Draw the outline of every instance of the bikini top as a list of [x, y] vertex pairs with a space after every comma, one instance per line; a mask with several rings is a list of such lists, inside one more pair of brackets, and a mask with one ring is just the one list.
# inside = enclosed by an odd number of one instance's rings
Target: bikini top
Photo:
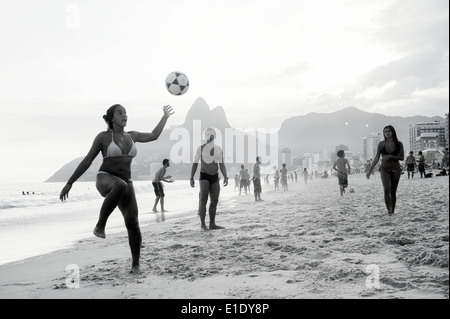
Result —
[[394, 154], [398, 154], [400, 151], [400, 147], [398, 142], [395, 142], [395, 150], [392, 152], [391, 153], [386, 150], [386, 142], [384, 145], [382, 149], [381, 150], [381, 154], [385, 155], [387, 154], [391, 155]]
[[112, 140], [110, 144], [107, 149], [106, 156], [103, 158], [114, 157], [119, 157], [124, 156], [135, 157], [137, 154], [137, 150], [134, 141], [128, 133], [126, 133], [130, 138], [132, 142], [132, 146], [128, 154], [123, 154], [121, 149], [120, 148], [114, 141], [113, 133], [111, 130], [112, 136]]

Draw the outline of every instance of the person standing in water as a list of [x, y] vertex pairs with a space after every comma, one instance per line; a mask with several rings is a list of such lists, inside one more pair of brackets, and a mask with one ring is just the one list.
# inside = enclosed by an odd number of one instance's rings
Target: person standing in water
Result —
[[396, 193], [402, 171], [400, 163], [404, 158], [404, 151], [403, 144], [398, 140], [396, 132], [393, 126], [389, 125], [383, 129], [384, 140], [379, 143], [377, 149], [377, 153], [366, 176], [369, 180], [371, 173], [381, 157], [380, 174], [384, 191], [384, 201], [389, 215], [393, 215], [395, 211], [396, 201]]
[[[201, 229], [205, 231], [212, 230], [222, 229], [225, 227], [218, 226], [215, 222], [217, 207], [219, 199], [220, 191], [219, 174], [218, 176], [219, 166], [224, 179], [223, 186], [226, 187], [228, 184], [228, 178], [226, 168], [223, 159], [223, 152], [221, 148], [213, 143], [217, 134], [213, 128], [208, 128], [205, 132], [206, 143], [198, 147], [192, 167], [191, 172], [190, 183], [191, 187], [195, 187], [194, 177], [198, 167], [198, 162], [201, 162], [199, 183], [200, 187], [199, 200], [199, 213], [201, 224]], [[209, 230], [207, 227], [205, 222], [206, 214], [206, 208], [208, 197], [210, 198], [209, 213]]]
[[100, 152], [103, 156], [103, 162], [97, 175], [96, 182], [96, 187], [100, 194], [105, 198], [101, 207], [98, 221], [93, 231], [94, 235], [100, 238], [105, 238], [105, 228], [108, 218], [117, 206], [122, 213], [127, 230], [132, 259], [132, 273], [140, 273], [140, 267], [139, 262], [142, 239], [138, 219], [138, 207], [131, 177], [131, 166], [132, 160], [137, 154], [135, 143], [144, 143], [157, 140], [164, 128], [169, 117], [173, 114], [171, 106], [167, 105], [163, 107], [163, 116], [152, 132], [146, 133], [135, 131], [124, 132], [128, 117], [125, 108], [118, 103], [109, 108], [103, 118], [108, 126], [107, 131], [100, 132], [95, 138], [88, 153], [78, 166], [60, 193], [60, 200], [63, 201], [67, 199], [72, 186], [86, 171]]

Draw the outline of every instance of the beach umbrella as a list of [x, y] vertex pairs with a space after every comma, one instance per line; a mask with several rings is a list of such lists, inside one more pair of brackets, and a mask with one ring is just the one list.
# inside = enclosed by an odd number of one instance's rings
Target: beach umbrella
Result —
[[426, 162], [430, 162], [431, 163], [436, 162], [436, 163], [441, 161], [444, 156], [445, 156], [443, 152], [435, 149], [428, 149], [430, 150], [425, 150], [422, 152]]

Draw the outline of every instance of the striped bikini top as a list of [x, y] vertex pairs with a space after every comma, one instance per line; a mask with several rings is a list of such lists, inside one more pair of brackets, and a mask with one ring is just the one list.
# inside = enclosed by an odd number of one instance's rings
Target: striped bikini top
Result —
[[120, 148], [114, 141], [113, 133], [111, 130], [112, 136], [112, 140], [110, 144], [107, 149], [106, 156], [103, 158], [114, 157], [119, 157], [124, 156], [135, 157], [137, 154], [137, 149], [133, 140], [129, 135], [130, 134], [126, 133], [130, 138], [132, 142], [132, 146], [128, 154], [123, 154], [122, 150]]

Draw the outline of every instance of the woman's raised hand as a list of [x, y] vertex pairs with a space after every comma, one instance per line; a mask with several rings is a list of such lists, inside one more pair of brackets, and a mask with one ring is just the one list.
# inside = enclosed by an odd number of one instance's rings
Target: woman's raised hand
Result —
[[168, 105], [164, 105], [163, 109], [164, 113], [165, 116], [169, 117], [174, 114], [172, 107], [173, 106]]

